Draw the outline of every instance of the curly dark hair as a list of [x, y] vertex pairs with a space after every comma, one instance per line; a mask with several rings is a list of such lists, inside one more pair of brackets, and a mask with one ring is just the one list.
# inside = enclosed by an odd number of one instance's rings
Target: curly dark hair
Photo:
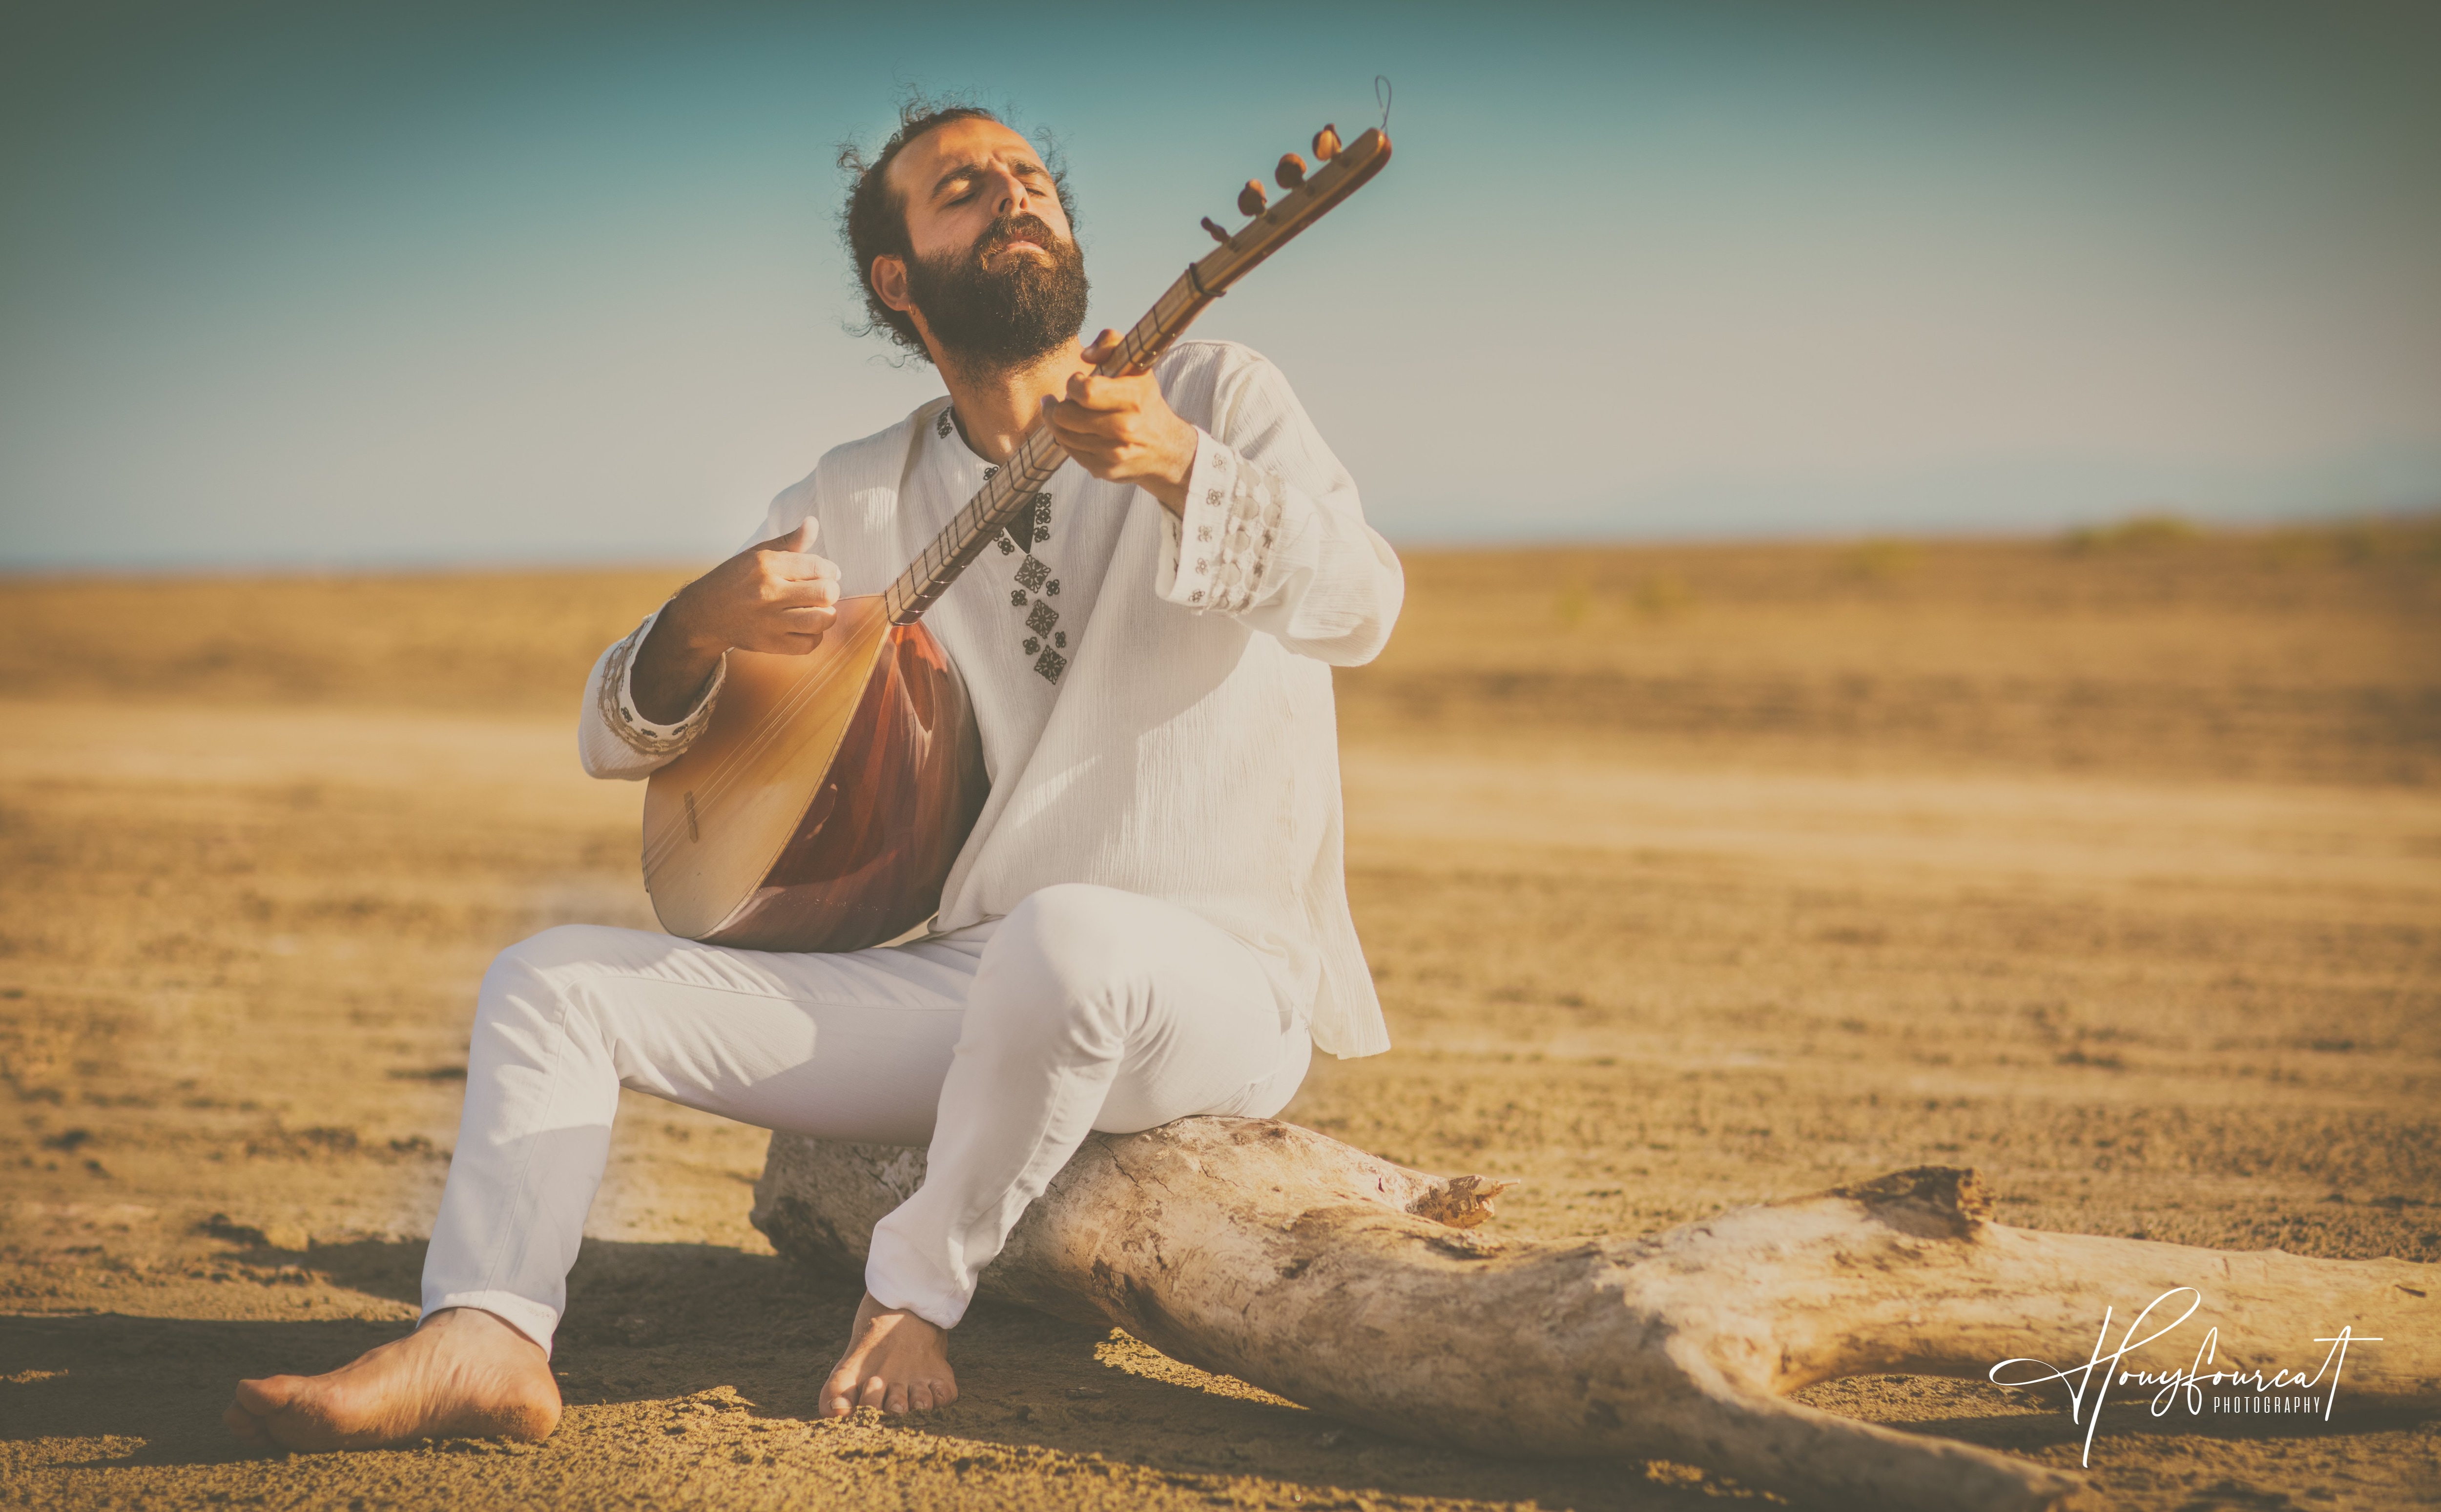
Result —
[[[888, 254], [913, 261], [903, 204], [885, 182], [888, 168], [901, 151], [929, 132], [959, 120], [979, 119], [1006, 125], [1001, 115], [979, 105], [955, 100], [933, 100], [918, 96], [909, 98], [900, 108], [898, 128], [869, 159], [857, 142], [844, 143], [839, 150], [837, 164], [851, 183], [848, 197], [841, 216], [841, 234], [858, 279], [869, 319], [859, 334], [883, 332], [916, 358], [929, 361], [931, 356], [912, 317], [885, 304], [876, 293], [871, 270], [876, 258]], [[1077, 219], [1064, 167], [1055, 147], [1038, 140], [1073, 237]]]

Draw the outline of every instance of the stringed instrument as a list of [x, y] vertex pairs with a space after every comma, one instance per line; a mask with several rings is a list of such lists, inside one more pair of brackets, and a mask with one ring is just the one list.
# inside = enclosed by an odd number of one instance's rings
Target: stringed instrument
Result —
[[[948, 876], [989, 790], [974, 715], [954, 666], [920, 618], [997, 535], [1017, 526], [1068, 454], [1039, 422], [1002, 468], [883, 593], [844, 598], [817, 649], [802, 657], [730, 650], [725, 681], [709, 724], [683, 755], [650, 777], [642, 825], [643, 878], [662, 927], [680, 937], [759, 949], [838, 952], [865, 948], [905, 934], [935, 913]], [[1293, 153], [1281, 157], [1275, 178], [1287, 194], [1268, 207], [1261, 185], [1250, 179], [1237, 202], [1251, 222], [1233, 234], [1207, 218], [1202, 226], [1220, 244], [1184, 272], [1095, 370], [1101, 377], [1143, 374], [1211, 301], [1382, 170], [1392, 153], [1386, 134], [1371, 128], [1344, 145], [1328, 126], [1313, 140], [1317, 171]]]

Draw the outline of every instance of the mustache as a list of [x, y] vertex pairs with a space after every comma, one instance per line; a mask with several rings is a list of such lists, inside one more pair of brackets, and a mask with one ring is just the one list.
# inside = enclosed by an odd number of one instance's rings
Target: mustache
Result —
[[1058, 255], [1064, 243], [1044, 221], [1030, 212], [1013, 212], [997, 217], [975, 241], [973, 258], [978, 266], [985, 259], [1020, 240], [1031, 241], [1055, 256]]

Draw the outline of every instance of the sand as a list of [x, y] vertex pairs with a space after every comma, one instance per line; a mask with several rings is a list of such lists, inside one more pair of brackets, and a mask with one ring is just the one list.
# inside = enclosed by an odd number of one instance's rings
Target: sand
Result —
[[[2337, 1256], [2441, 1256], [2441, 531], [2428, 523], [2253, 535], [2136, 530], [2055, 541], [1410, 553], [1411, 607], [1386, 657], [1340, 679], [1355, 907], [1399, 1043], [1386, 1057], [1320, 1065], [1288, 1116], [1402, 1161], [1524, 1179], [1495, 1223], [1510, 1233], [1624, 1235], [1921, 1161], [1978, 1166], [2016, 1224]], [[1745, 1496], [1735, 1483], [1672, 1465], [1515, 1463], [1389, 1441], [1165, 1359], [1122, 1337], [983, 1308], [953, 1340], [967, 1400], [931, 1422], [807, 1421], [855, 1291], [787, 1268], [745, 1221], [761, 1133], [631, 1097], [555, 1360], [571, 1411], [553, 1440], [287, 1458], [242, 1452], [215, 1421], [238, 1376], [334, 1365], [405, 1329], [455, 1125], [473, 986], [494, 950], [550, 923], [650, 923], [635, 873], [636, 789], [580, 776], [569, 724], [589, 657], [687, 573], [657, 572], [0, 584], [0, 1501], [59, 1507], [641, 1505], [1671, 1507]], [[2091, 1469], [2112, 1504], [2149, 1508], [2441, 1505], [2441, 1435], [2430, 1422], [2204, 1425], [2106, 1418]], [[1816, 1389], [1818, 1405], [2075, 1465], [2083, 1433], [2060, 1411], [1976, 1383], [1888, 1377]]]

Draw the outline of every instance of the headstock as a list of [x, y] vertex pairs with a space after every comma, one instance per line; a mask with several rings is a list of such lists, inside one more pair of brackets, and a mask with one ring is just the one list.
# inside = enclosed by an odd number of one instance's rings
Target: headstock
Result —
[[1234, 232], [1206, 216], [1201, 225], [1219, 245], [1188, 268], [1139, 323], [1097, 365], [1096, 371], [1108, 376], [1146, 371], [1192, 319], [1239, 279], [1380, 171], [1391, 154], [1386, 132], [1370, 128], [1344, 145], [1334, 127], [1326, 125], [1311, 140], [1315, 169], [1295, 152], [1283, 154], [1274, 170], [1274, 180], [1285, 193], [1273, 203], [1258, 180], [1249, 179], [1238, 194], [1238, 207], [1250, 221]]
[[1294, 151], [1282, 155], [1273, 171], [1274, 182], [1286, 193], [1272, 203], [1259, 180], [1249, 179], [1237, 195], [1237, 209], [1250, 221], [1234, 233], [1208, 217], [1202, 221], [1202, 229], [1220, 244], [1188, 270], [1199, 293], [1213, 297], [1376, 174], [1388, 161], [1392, 146], [1384, 131], [1371, 127], [1345, 144], [1332, 125], [1325, 125], [1310, 145], [1316, 168]]

